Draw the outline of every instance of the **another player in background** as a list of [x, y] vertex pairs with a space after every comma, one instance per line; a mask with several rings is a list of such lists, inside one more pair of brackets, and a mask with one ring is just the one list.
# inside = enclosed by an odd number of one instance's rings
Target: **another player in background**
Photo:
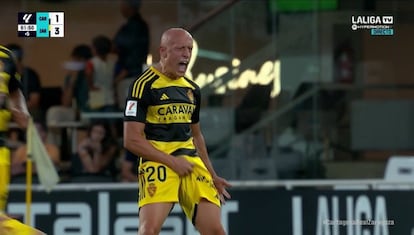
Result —
[[186, 30], [179, 28], [171, 28], [163, 33], [159, 50], [160, 56], [160, 61], [148, 69], [130, 85], [124, 116], [124, 147], [141, 158], [139, 169], [139, 235], [159, 234], [163, 224], [175, 203], [179, 203], [187, 217], [202, 235], [221, 235], [226, 234], [221, 222], [220, 207], [225, 198], [231, 197], [225, 189], [231, 185], [227, 181], [216, 174], [209, 159], [203, 135], [200, 128], [199, 117], [201, 98], [200, 89], [197, 84], [184, 76], [191, 57], [193, 45], [193, 38]]
[[5, 46], [5, 47], [12, 51], [16, 57], [17, 67], [17, 71], [21, 76], [22, 91], [26, 99], [26, 103], [29, 111], [35, 122], [44, 122], [44, 110], [41, 109], [41, 89], [42, 87], [39, 75], [32, 67], [28, 66], [24, 63], [24, 50], [20, 45], [16, 44], [9, 44]]
[[30, 115], [27, 108], [26, 102], [21, 90], [20, 78], [17, 72], [15, 57], [10, 50], [0, 45], [0, 234], [5, 235], [13, 234], [42, 235], [43, 233], [37, 230], [8, 217], [5, 214], [6, 204], [8, 196], [8, 188], [10, 181], [10, 151], [5, 144], [6, 142], [6, 134], [10, 120], [13, 119], [22, 129], [27, 128], [28, 122]]

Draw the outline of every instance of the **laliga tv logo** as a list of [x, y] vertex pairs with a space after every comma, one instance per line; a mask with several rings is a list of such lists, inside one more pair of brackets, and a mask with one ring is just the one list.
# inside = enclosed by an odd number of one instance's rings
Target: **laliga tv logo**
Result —
[[385, 24], [393, 24], [393, 16], [383, 16], [382, 19], [382, 23]]
[[351, 17], [352, 27], [351, 25], [352, 30], [356, 30], [360, 28], [366, 29], [381, 28], [391, 28], [393, 23], [393, 16], [353, 16]]

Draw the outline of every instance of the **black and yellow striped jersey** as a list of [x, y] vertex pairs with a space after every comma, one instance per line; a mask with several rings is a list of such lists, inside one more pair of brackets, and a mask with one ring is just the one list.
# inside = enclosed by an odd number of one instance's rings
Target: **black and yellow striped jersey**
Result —
[[190, 124], [199, 123], [199, 117], [201, 98], [200, 88], [197, 84], [188, 78], [182, 77], [175, 79], [171, 79], [161, 73], [153, 67], [150, 67], [130, 85], [124, 113], [124, 121], [135, 121], [145, 123], [145, 134], [147, 139], [159, 150], [175, 156], [182, 155], [193, 156], [197, 155], [190, 129]]
[[21, 88], [20, 81], [20, 77], [17, 71], [16, 61], [14, 56], [12, 52], [8, 49], [7, 48], [0, 45], [0, 93], [7, 94]]
[[16, 60], [12, 52], [7, 48], [0, 45], [0, 146], [4, 145], [4, 139], [5, 133], [8, 129], [8, 124], [11, 118], [11, 113], [7, 107], [7, 101], [8, 95], [12, 92], [16, 91], [17, 89], [21, 89], [20, 78], [19, 74], [17, 73], [17, 69]]

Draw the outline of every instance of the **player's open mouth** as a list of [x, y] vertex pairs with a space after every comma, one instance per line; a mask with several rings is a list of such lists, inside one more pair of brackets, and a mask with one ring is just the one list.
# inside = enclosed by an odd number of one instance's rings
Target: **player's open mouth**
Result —
[[179, 71], [183, 73], [185, 73], [186, 70], [188, 65], [188, 62], [180, 62], [179, 65]]

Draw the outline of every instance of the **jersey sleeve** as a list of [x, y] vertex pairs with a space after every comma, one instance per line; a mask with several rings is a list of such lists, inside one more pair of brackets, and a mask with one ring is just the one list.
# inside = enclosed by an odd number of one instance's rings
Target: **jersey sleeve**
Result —
[[20, 76], [17, 72], [17, 70], [15, 58], [11, 51], [4, 47], [0, 46], [0, 78], [1, 76], [0, 83], [0, 92], [8, 94], [8, 93], [13, 92], [19, 89], [21, 89]]
[[143, 96], [137, 97], [133, 95], [133, 90], [134, 84], [137, 82], [132, 82], [128, 92], [128, 96], [127, 96], [124, 115], [124, 121], [133, 121], [145, 123], [146, 122], [147, 110], [150, 103], [150, 86], [148, 85], [145, 86], [142, 95]]

